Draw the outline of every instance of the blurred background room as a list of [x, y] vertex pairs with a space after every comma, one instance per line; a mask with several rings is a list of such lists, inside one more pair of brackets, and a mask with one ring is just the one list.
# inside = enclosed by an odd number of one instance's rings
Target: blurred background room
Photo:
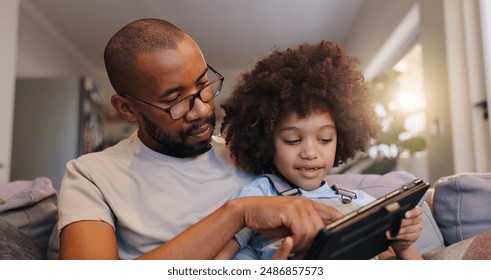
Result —
[[110, 97], [113, 93], [104, 69], [103, 50], [110, 37], [127, 23], [140, 18], [153, 17], [170, 21], [191, 35], [201, 47], [207, 62], [225, 76], [224, 88], [216, 101], [218, 121], [223, 115], [219, 106], [231, 91], [238, 73], [252, 65], [257, 58], [267, 54], [275, 47], [281, 48], [294, 47], [304, 42], [333, 41], [340, 43], [349, 54], [360, 59], [360, 68], [374, 97], [374, 107], [383, 124], [383, 132], [368, 151], [333, 171], [337, 173], [359, 173], [382, 174], [394, 170], [406, 170], [431, 183], [441, 177], [462, 172], [491, 172], [491, 135], [486, 102], [491, 98], [491, 2], [484, 0], [364, 0], [145, 0], [1, 0], [0, 5], [0, 32], [3, 38], [0, 47], [0, 183], [44, 176], [51, 178], [55, 187], [59, 189], [66, 162], [85, 153], [97, 151], [113, 144], [134, 132], [137, 126], [119, 117], [110, 105]]

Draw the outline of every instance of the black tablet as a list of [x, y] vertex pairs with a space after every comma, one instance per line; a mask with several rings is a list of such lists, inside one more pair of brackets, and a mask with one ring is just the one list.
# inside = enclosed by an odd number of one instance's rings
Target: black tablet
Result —
[[325, 229], [321, 230], [314, 240], [312, 245], [306, 254], [305, 259], [331, 260], [357, 260], [370, 259], [382, 252], [388, 249], [391, 242], [386, 237], [386, 232], [390, 231], [393, 236], [397, 235], [404, 213], [417, 205], [430, 185], [418, 178], [413, 181], [361, 208], [348, 214], [342, 218], [328, 225]]

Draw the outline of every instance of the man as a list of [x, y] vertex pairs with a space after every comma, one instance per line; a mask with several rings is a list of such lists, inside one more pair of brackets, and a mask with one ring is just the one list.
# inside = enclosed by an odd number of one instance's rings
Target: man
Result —
[[217, 71], [207, 64], [197, 44], [185, 33], [168, 22], [155, 19], [144, 19], [130, 23], [113, 36], [106, 47], [104, 57], [109, 79], [117, 94], [111, 100], [113, 106], [124, 118], [138, 123], [139, 128], [137, 133], [102, 152], [85, 155], [68, 163], [59, 198], [59, 210], [60, 258], [73, 259], [211, 259], [244, 225], [277, 236], [290, 236], [276, 255], [284, 259], [291, 251], [305, 250], [317, 232], [328, 222], [339, 218], [341, 214], [330, 208], [299, 197], [261, 198], [244, 198], [226, 202], [231, 194], [251, 179], [231, 165], [222, 143], [212, 136], [215, 120], [213, 99], [220, 91], [223, 78]]

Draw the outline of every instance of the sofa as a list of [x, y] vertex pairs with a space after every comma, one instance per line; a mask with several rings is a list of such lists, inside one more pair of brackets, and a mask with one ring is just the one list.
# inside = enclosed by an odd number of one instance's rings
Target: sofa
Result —
[[[423, 211], [423, 230], [420, 237], [414, 245], [425, 259], [491, 259], [491, 205], [489, 201], [491, 197], [491, 173], [464, 173], [442, 178], [435, 183], [427, 192], [419, 204]], [[33, 180], [17, 181], [4, 184], [0, 184], [0, 259], [44, 259], [54, 252], [49, 252], [48, 243], [57, 219], [57, 211], [56, 204], [57, 194], [50, 180], [44, 176]], [[413, 180], [415, 176], [407, 172], [401, 171], [393, 171], [382, 175], [368, 174], [335, 174], [327, 176], [327, 181], [347, 189], [357, 189], [362, 190], [375, 197], [379, 197], [390, 192], [396, 188]]]
[[45, 259], [47, 256], [49, 239], [57, 221], [57, 193], [50, 179], [45, 177], [40, 177], [33, 180], [20, 180], [4, 184], [0, 184], [0, 259]]

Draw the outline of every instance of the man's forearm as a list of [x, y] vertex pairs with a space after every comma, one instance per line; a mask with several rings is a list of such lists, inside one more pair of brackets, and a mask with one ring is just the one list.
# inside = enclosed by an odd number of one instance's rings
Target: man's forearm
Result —
[[230, 201], [202, 220], [195, 224], [171, 240], [159, 247], [139, 257], [138, 259], [212, 259], [225, 245], [243, 226], [242, 212], [239, 203], [234, 201]]

